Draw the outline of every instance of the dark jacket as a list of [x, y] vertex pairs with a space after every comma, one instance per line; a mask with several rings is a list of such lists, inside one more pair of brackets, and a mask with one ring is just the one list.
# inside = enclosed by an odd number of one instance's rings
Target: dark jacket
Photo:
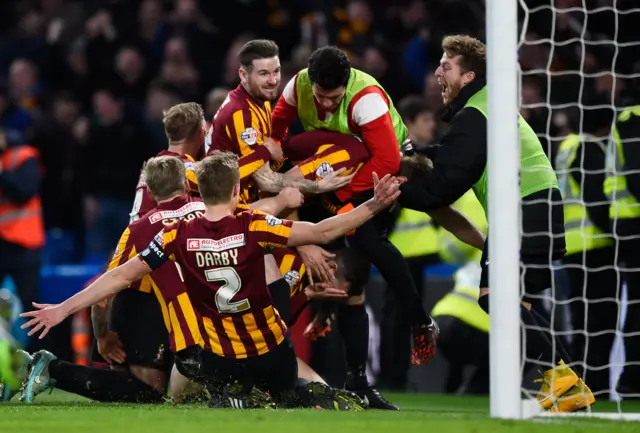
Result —
[[[442, 138], [434, 164], [434, 168], [425, 178], [412, 180], [401, 186], [400, 204], [404, 207], [420, 211], [427, 211], [451, 205], [470, 189], [481, 177], [487, 163], [487, 118], [475, 108], [463, 108], [469, 99], [486, 85], [485, 77], [479, 77], [463, 88], [458, 96], [447, 109], [442, 119], [449, 124], [449, 129]], [[523, 254], [532, 255], [548, 255], [551, 247], [554, 259], [562, 257], [565, 251], [564, 232], [564, 219], [560, 191], [555, 188], [551, 190], [544, 190], [525, 197], [522, 202], [522, 225], [524, 234], [521, 245]]]

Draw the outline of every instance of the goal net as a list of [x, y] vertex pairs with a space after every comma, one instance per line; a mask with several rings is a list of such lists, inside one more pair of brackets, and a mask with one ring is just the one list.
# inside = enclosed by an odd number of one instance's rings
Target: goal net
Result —
[[[640, 286], [640, 248], [640, 209], [636, 217], [632, 204], [640, 201], [640, 193], [632, 190], [640, 175], [626, 170], [635, 156], [627, 151], [629, 162], [623, 155], [627, 147], [619, 142], [640, 142], [640, 136], [635, 136], [630, 127], [640, 113], [627, 110], [640, 104], [640, 0], [519, 0], [518, 23], [518, 47], [520, 112], [537, 134], [556, 171], [564, 205], [567, 256], [553, 263], [555, 280], [548, 290], [535, 297], [534, 306], [542, 315], [537, 329], [546, 331], [556, 353], [568, 355], [571, 367], [580, 375], [595, 394], [596, 404], [578, 415], [640, 419], [640, 406], [629, 401], [640, 398]], [[523, 378], [524, 394], [534, 398], [540, 386], [527, 377], [525, 365], [536, 364], [539, 360], [526, 358], [524, 349], [520, 369]], [[610, 213], [612, 202], [624, 204], [624, 212]], [[522, 339], [528, 338], [526, 326], [522, 323]], [[501, 243], [492, 244], [492, 254], [501, 248]], [[620, 127], [621, 117], [632, 120]], [[539, 365], [534, 371], [549, 368]], [[489, 76], [489, 84], [498, 82]]]

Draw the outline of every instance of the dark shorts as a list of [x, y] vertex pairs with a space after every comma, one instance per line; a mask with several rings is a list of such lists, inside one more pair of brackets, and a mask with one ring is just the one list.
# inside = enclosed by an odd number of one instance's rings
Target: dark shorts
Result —
[[[521, 253], [520, 258], [520, 282], [524, 295], [536, 295], [551, 287], [554, 277], [553, 261], [563, 258], [564, 250], [548, 254], [529, 254]], [[489, 262], [490, 258], [488, 250], [488, 240], [486, 241], [481, 260], [481, 265], [482, 271], [480, 281], [480, 288], [489, 288]]]
[[[130, 289], [126, 289], [117, 294], [113, 301], [109, 323], [109, 329], [117, 333], [123, 345], [126, 356], [125, 365], [131, 365], [155, 368], [170, 373], [173, 363], [168, 334], [158, 301], [154, 295]], [[105, 362], [98, 353], [94, 342], [93, 360], [99, 362]]]
[[232, 383], [236, 381], [243, 384], [248, 393], [254, 385], [262, 390], [270, 392], [275, 399], [283, 392], [294, 389], [298, 375], [297, 359], [290, 339], [286, 338], [281, 344], [270, 352], [258, 356], [240, 359], [222, 357], [205, 350], [197, 346], [185, 349], [175, 354], [175, 360], [178, 371], [186, 377], [205, 386], [217, 388], [221, 385]]

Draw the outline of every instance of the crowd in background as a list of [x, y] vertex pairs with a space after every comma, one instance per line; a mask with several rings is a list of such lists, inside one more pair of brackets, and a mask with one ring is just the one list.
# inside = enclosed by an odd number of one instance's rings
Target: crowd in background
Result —
[[[11, 132], [40, 150], [43, 177], [41, 191], [45, 226], [49, 237], [44, 262], [65, 263], [107, 257], [127, 223], [142, 162], [167, 147], [162, 122], [162, 111], [183, 100], [202, 103], [208, 120], [213, 116], [229, 91], [239, 84], [237, 52], [245, 42], [255, 37], [273, 39], [281, 47], [282, 87], [306, 64], [309, 54], [318, 46], [336, 44], [347, 51], [354, 66], [376, 77], [398, 106], [411, 107], [421, 100], [436, 117], [442, 108], [440, 88], [433, 74], [440, 61], [440, 41], [445, 34], [466, 33], [485, 40], [485, 13], [483, 0], [238, 0], [221, 2], [210, 0], [20, 0], [0, 2], [0, 128]], [[640, 47], [634, 24], [639, 14], [622, 13], [636, 5], [634, 0], [593, 0], [593, 9], [585, 13], [582, 0], [526, 0], [527, 10], [520, 8], [522, 42], [519, 57], [522, 73], [522, 115], [530, 123], [552, 160], [562, 139], [573, 131], [591, 132], [611, 123], [615, 108], [640, 103], [636, 74], [640, 74]], [[436, 145], [442, 127], [430, 121], [422, 138]], [[97, 233], [113, 233], [113, 240], [106, 246]]]

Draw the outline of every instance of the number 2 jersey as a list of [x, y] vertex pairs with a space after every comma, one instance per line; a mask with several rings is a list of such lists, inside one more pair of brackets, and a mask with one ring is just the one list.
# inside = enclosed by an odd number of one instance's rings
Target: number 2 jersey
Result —
[[[166, 266], [159, 268], [132, 284], [129, 288], [143, 292], [155, 294], [159, 304], [170, 339], [170, 347], [173, 352], [179, 351], [194, 345], [205, 346], [205, 341], [202, 336], [201, 321], [197, 316], [177, 266], [171, 263]], [[205, 210], [204, 203], [199, 199], [181, 195], [169, 201], [158, 204], [153, 210], [128, 226], [123, 233], [119, 241], [113, 258], [110, 263], [108, 270], [118, 267], [136, 256], [139, 252], [144, 250], [162, 228], [166, 225], [171, 224], [180, 219], [184, 218], [189, 220], [203, 215]]]
[[290, 234], [292, 223], [257, 211], [247, 211], [215, 221], [199, 218], [190, 221], [182, 220], [164, 228], [139, 256], [152, 269], [159, 269], [169, 261], [178, 263], [189, 295], [197, 314], [201, 317], [207, 344], [213, 353], [227, 358], [244, 358], [262, 355], [277, 347], [285, 338], [286, 327], [275, 309], [265, 279], [264, 250], [266, 246], [285, 247]]

